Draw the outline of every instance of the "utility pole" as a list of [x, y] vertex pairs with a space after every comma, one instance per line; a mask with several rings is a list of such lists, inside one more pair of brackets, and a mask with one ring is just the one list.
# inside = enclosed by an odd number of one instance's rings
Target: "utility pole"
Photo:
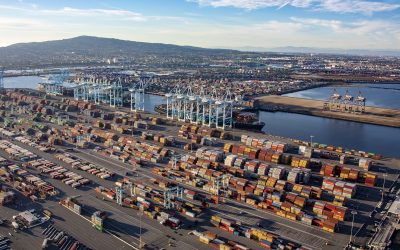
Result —
[[139, 217], [139, 248], [142, 248], [143, 247], [142, 240], [142, 217], [143, 213], [141, 211], [138, 213]]
[[351, 232], [349, 243], [349, 246], [352, 242], [353, 238], [353, 232], [354, 220], [354, 216], [357, 215], [357, 211], [353, 210], [352, 212], [351, 210], [352, 217]]
[[387, 175], [386, 171], [383, 175], [384, 179], [383, 183], [382, 190], [381, 202], [383, 203], [384, 197], [385, 187], [385, 183]]

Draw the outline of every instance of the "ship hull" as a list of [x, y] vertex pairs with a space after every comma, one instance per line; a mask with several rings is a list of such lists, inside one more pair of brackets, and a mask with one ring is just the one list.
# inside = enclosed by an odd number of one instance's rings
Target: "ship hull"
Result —
[[234, 128], [239, 129], [255, 131], [262, 131], [262, 130], [265, 125], [265, 123], [264, 122], [256, 123], [247, 123], [235, 122], [234, 124]]

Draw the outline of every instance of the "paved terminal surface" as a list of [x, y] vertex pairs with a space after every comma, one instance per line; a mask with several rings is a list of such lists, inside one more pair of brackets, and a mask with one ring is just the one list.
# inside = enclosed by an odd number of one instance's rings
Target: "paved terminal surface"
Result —
[[[93, 190], [94, 185], [101, 185], [112, 189], [114, 180], [106, 180], [100, 179], [83, 171], [73, 170], [94, 182], [93, 187], [74, 189], [60, 181], [49, 178], [44, 179], [58, 188], [63, 196], [78, 196], [77, 200], [83, 205], [83, 213], [89, 220], [89, 215], [96, 210], [108, 211], [109, 219], [104, 225], [114, 236], [105, 233], [101, 233], [92, 228], [90, 223], [84, 219], [58, 204], [58, 200], [45, 202], [42, 208], [47, 208], [53, 212], [55, 216], [55, 224], [68, 232], [75, 232], [75, 234], [71, 234], [87, 246], [93, 249], [113, 249], [111, 248], [102, 248], [109, 242], [117, 249], [138, 247], [139, 243], [140, 223], [142, 226], [142, 239], [149, 249], [153, 249], [168, 248], [170, 241], [175, 243], [173, 249], [207, 249], [208, 246], [198, 241], [197, 237], [187, 234], [195, 228], [189, 227], [194, 221], [183, 217], [178, 214], [176, 216], [183, 220], [187, 227], [185, 227], [176, 231], [161, 225], [155, 220], [150, 219], [145, 216], [140, 216], [137, 210], [118, 206], [114, 201], [102, 200], [100, 195]], [[76, 154], [84, 159], [91, 160], [98, 165], [112, 169], [121, 174], [127, 171], [119, 167], [124, 164], [112, 162], [101, 156], [91, 158], [85, 157], [81, 157], [81, 153]], [[22, 146], [39, 155], [45, 159], [52, 161], [68, 169], [72, 169], [69, 165], [56, 159], [50, 154], [45, 153], [21, 143], [14, 141], [12, 142], [22, 147]], [[219, 230], [213, 227], [209, 222], [209, 216], [205, 215], [205, 218], [199, 217], [199, 229], [218, 232]], [[236, 241], [241, 242], [247, 246], [252, 246], [252, 250], [260, 248], [255, 241], [250, 240], [243, 237], [237, 237]], [[9, 218], [17, 213], [13, 210], [6, 207], [0, 207], [0, 212], [4, 209], [11, 211], [4, 217]], [[35, 208], [36, 204], [24, 201], [24, 209]], [[35, 236], [41, 238], [34, 243], [40, 246], [43, 239], [38, 231]], [[8, 156], [4, 152], [0, 151], [0, 155], [5, 158]], [[32, 238], [22, 238], [29, 242]], [[101, 237], [101, 241], [93, 240]]]
[[325, 117], [346, 120], [368, 123], [396, 127], [400, 127], [400, 110], [396, 109], [391, 109], [367, 106], [364, 114], [358, 114], [343, 112], [337, 112], [325, 110], [323, 109], [324, 105], [324, 101], [307, 99], [292, 97], [272, 95], [256, 98], [260, 103], [260, 108], [270, 110], [268, 107], [275, 107], [279, 111], [283, 111]]
[[[73, 171], [94, 182], [87, 187], [74, 189], [58, 180], [43, 178], [59, 189], [60, 195], [51, 200], [47, 200], [43, 203], [32, 203], [21, 198], [20, 206], [14, 207], [0, 207], [0, 215], [9, 219], [20, 211], [31, 208], [40, 207], [47, 208], [53, 212], [55, 216], [52, 220], [57, 227], [65, 231], [90, 248], [95, 249], [136, 249], [139, 245], [140, 228], [142, 228], [142, 239], [148, 249], [209, 249], [209, 246], [199, 242], [198, 238], [188, 233], [195, 228], [192, 227], [194, 220], [177, 214], [176, 216], [183, 220], [184, 224], [183, 228], [176, 231], [161, 225], [156, 221], [140, 215], [137, 210], [118, 206], [114, 201], [102, 200], [99, 195], [94, 191], [94, 187], [100, 185], [110, 188], [114, 187], [114, 182], [125, 174], [127, 170], [132, 170], [132, 166], [110, 158], [105, 157], [90, 149], [83, 149], [68, 153], [116, 172], [118, 176], [111, 180], [100, 179], [88, 173], [74, 169]], [[348, 221], [340, 224], [339, 232], [333, 234], [322, 230], [314, 226], [308, 226], [299, 222], [282, 218], [272, 213], [258, 210], [246, 204], [227, 199], [222, 204], [212, 206], [198, 218], [198, 229], [211, 231], [216, 233], [223, 238], [237, 241], [253, 249], [261, 249], [257, 242], [243, 237], [238, 237], [212, 226], [209, 222], [210, 216], [214, 214], [230, 219], [240, 221], [244, 224], [252, 226], [259, 224], [269, 231], [276, 233], [290, 240], [297, 242], [310, 249], [342, 249], [348, 242], [352, 223]], [[355, 237], [355, 242], [366, 243], [371, 230], [368, 226], [375, 219], [369, 217], [381, 197], [379, 187], [382, 187], [382, 176], [384, 172], [388, 173], [385, 185], [387, 190], [398, 178], [400, 166], [400, 161], [395, 159], [385, 159], [371, 170], [381, 176], [376, 188], [370, 188], [360, 184], [357, 196], [349, 203], [349, 208], [357, 210], [359, 214], [355, 217], [353, 233]], [[23, 247], [32, 246], [36, 249], [42, 244], [43, 239], [41, 226], [28, 231], [15, 233], [8, 227], [0, 227], [0, 234], [12, 233], [11, 239], [13, 249], [33, 249]], [[101, 210], [109, 212], [109, 219], [105, 224], [108, 231], [102, 233], [95, 230], [87, 220], [94, 210]], [[77, 215], [58, 204], [58, 200], [67, 196], [78, 196], [78, 201], [83, 204], [83, 218]], [[72, 169], [69, 165], [56, 159], [53, 154], [44, 153], [36, 149], [19, 142], [12, 142], [34, 153], [67, 169]], [[153, 132], [176, 136], [181, 123], [171, 121], [171, 125], [155, 126]], [[239, 136], [244, 133], [256, 137], [260, 137], [292, 143], [290, 139], [250, 132], [233, 130], [232, 134]], [[144, 181], [148, 178], [159, 177], [151, 173], [152, 163], [148, 166], [138, 169], [139, 177], [131, 177], [137, 181]], [[169, 148], [181, 153], [191, 153], [178, 148]], [[0, 157], [10, 158], [5, 152], [0, 151]], [[200, 192], [205, 191], [183, 184], [182, 185]], [[188, 142], [186, 139], [178, 138], [182, 142]], [[124, 107], [118, 110], [128, 111]], [[66, 148], [57, 146], [61, 150]], [[222, 143], [228, 141], [218, 140]]]

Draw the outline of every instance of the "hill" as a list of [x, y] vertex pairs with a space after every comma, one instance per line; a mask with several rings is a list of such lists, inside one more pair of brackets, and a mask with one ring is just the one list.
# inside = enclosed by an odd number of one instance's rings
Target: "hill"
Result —
[[169, 55], [182, 56], [205, 55], [215, 55], [232, 52], [232, 50], [210, 49], [188, 46], [182, 46], [167, 44], [130, 41], [110, 38], [105, 38], [86, 36], [81, 36], [73, 38], [60, 40], [42, 42], [22, 43], [12, 45], [5, 47], [0, 47], [0, 65], [11, 66], [36, 65], [34, 64], [45, 65], [60, 65], [82, 63], [99, 63], [106, 58], [120, 57], [125, 58], [139, 57], [153, 55]]

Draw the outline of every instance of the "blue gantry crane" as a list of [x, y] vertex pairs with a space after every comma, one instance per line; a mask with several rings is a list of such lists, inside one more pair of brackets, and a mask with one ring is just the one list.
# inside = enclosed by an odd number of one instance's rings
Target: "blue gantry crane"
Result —
[[0, 66], [0, 91], [4, 90], [4, 80], [3, 82], [4, 74], [4, 68]]
[[47, 82], [43, 84], [46, 94], [55, 95], [62, 95], [63, 93], [63, 85], [69, 77], [70, 74], [68, 70], [67, 69], [63, 69], [59, 74], [55, 74], [50, 76]]

